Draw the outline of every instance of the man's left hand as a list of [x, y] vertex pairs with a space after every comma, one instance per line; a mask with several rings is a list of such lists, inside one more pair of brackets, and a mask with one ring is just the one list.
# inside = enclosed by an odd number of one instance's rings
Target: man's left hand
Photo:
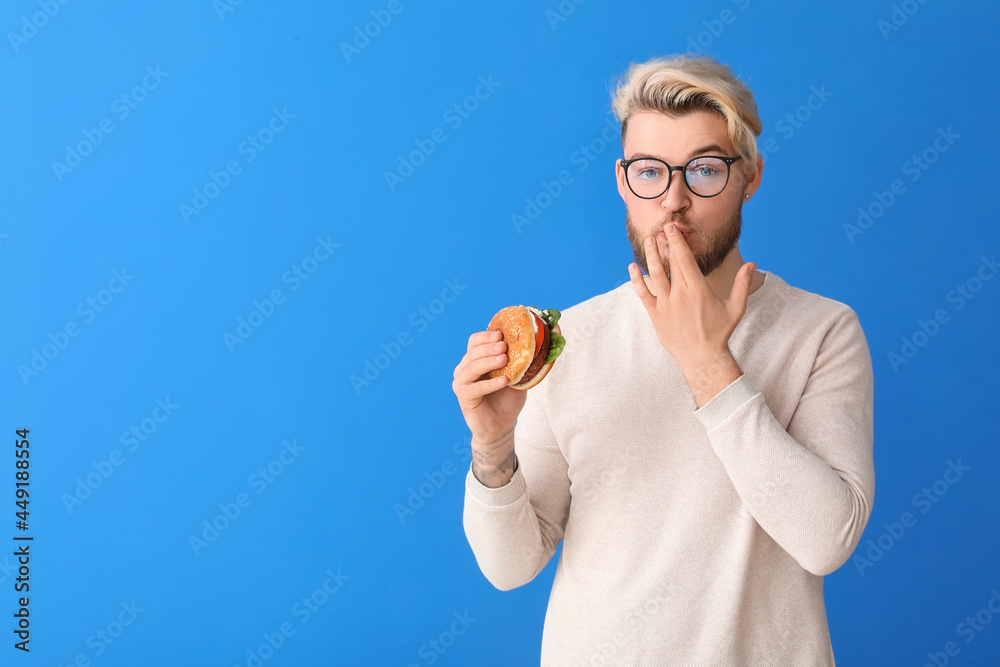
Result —
[[[632, 285], [647, 311], [662, 345], [678, 364], [689, 384], [698, 408], [742, 374], [728, 348], [728, 342], [738, 323], [745, 313], [755, 265], [751, 262], [744, 264], [738, 272], [728, 298], [722, 299], [717, 296], [701, 271], [687, 242], [672, 224], [668, 224], [666, 241], [660, 234], [646, 239], [645, 249], [649, 276], [656, 294], [650, 292], [637, 265], [629, 264]], [[668, 246], [671, 278], [667, 278], [660, 255]]]

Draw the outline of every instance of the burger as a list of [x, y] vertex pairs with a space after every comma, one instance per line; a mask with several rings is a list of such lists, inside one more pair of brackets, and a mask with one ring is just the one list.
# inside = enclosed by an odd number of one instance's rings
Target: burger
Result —
[[491, 370], [487, 374], [491, 379], [505, 375], [508, 379], [507, 387], [525, 391], [535, 386], [543, 379], [565, 347], [565, 341], [557, 323], [561, 315], [559, 311], [552, 309], [543, 310], [530, 306], [519, 305], [507, 307], [497, 312], [489, 324], [488, 331], [500, 331], [507, 348], [508, 362], [504, 367]]

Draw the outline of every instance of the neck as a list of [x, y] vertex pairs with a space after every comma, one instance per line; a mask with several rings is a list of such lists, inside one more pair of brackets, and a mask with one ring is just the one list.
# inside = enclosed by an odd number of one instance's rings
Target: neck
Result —
[[[729, 297], [738, 272], [745, 263], [740, 254], [737, 244], [719, 267], [710, 274], [706, 278], [714, 293], [721, 299], [725, 299]], [[764, 283], [764, 276], [758, 270], [753, 276], [750, 289], [751, 294], [757, 290]]]

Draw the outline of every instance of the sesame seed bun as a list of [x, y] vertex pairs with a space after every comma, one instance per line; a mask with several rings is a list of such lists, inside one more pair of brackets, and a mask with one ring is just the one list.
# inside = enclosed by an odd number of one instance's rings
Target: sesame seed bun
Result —
[[[548, 356], [550, 332], [545, 322], [526, 307], [522, 305], [503, 308], [493, 317], [487, 329], [489, 331], [500, 331], [507, 346], [508, 363], [502, 368], [490, 370], [487, 374], [491, 379], [503, 376], [508, 378], [507, 387], [519, 390], [526, 390], [535, 386], [546, 376], [554, 362], [545, 365], [541, 360]], [[537, 335], [543, 337], [542, 348], [539, 352], [540, 359], [534, 364], [537, 344], [535, 325], [540, 326]], [[560, 330], [557, 323], [551, 330], [559, 334]], [[526, 382], [521, 382], [527, 372], [530, 376]]]

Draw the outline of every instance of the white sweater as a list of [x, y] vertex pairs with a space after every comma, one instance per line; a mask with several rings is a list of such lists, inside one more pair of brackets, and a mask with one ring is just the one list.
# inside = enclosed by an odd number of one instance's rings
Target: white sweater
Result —
[[747, 309], [728, 345], [743, 374], [698, 410], [680, 369], [661, 343], [630, 282], [564, 310], [559, 323], [567, 346], [546, 379], [529, 392], [515, 428], [516, 473], [507, 485], [492, 490], [467, 473], [463, 527], [481, 569], [492, 585], [505, 591], [528, 583], [546, 566], [561, 539], [563, 543], [544, 622], [541, 667], [592, 665], [772, 666], [833, 667], [834, 661], [823, 597], [823, 578], [849, 559], [871, 514], [874, 492], [873, 439], [873, 372], [867, 342], [855, 311], [842, 303], [790, 286], [774, 273], [765, 273], [765, 282], [749, 297]]

